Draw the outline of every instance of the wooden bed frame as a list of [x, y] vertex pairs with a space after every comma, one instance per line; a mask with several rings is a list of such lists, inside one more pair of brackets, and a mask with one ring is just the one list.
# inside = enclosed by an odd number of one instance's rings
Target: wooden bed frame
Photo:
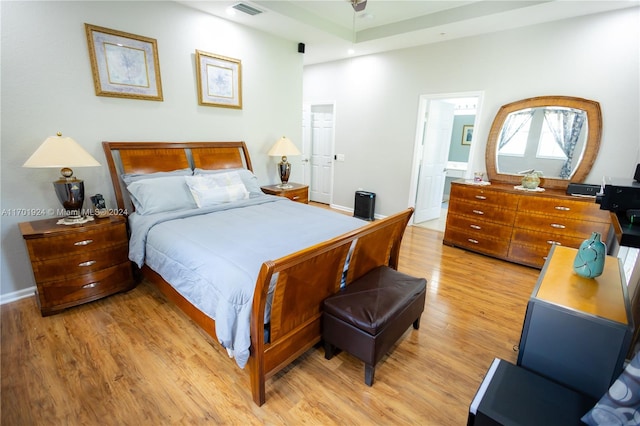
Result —
[[[369, 223], [358, 229], [276, 260], [264, 260], [255, 287], [251, 319], [251, 345], [248, 363], [252, 396], [258, 406], [266, 401], [265, 381], [321, 340], [321, 305], [325, 298], [339, 291], [347, 255], [355, 240], [346, 279], [347, 285], [377, 266], [386, 265], [397, 269], [401, 239], [414, 209], [410, 208], [381, 220]], [[118, 210], [131, 212], [132, 208], [121, 177], [121, 173], [148, 173], [186, 168], [220, 169], [239, 168], [253, 169], [245, 142], [102, 142], [113, 185]], [[144, 277], [151, 282], [216, 341], [215, 321], [191, 304], [158, 274], [145, 265], [141, 270]], [[277, 273], [277, 281], [272, 300], [268, 343], [264, 341], [264, 317], [267, 295], [272, 276]]]

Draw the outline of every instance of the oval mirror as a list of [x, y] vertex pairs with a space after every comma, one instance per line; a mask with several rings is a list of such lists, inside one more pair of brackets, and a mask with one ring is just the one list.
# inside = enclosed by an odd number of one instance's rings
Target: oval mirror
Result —
[[599, 148], [601, 135], [601, 110], [598, 102], [574, 97], [558, 96], [545, 96], [521, 100], [502, 106], [494, 119], [487, 142], [486, 155], [487, 176], [490, 181], [520, 185], [523, 174], [527, 171], [534, 170], [542, 173], [540, 187], [554, 189], [566, 189], [569, 182], [583, 182], [593, 165]]

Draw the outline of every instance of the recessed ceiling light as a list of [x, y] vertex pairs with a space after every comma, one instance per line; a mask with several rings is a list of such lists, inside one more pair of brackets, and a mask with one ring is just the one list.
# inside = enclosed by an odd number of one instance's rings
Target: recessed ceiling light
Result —
[[355, 52], [356, 51], [352, 48], [349, 48], [347, 51], [347, 52], [349, 55], [353, 55]]

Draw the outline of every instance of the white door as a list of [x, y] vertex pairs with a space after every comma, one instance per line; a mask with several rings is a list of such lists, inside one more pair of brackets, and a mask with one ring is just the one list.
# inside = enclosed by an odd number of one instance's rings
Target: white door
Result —
[[330, 204], [331, 200], [333, 156], [333, 138], [334, 136], [333, 105], [313, 105], [311, 108], [310, 157], [310, 191], [309, 196], [311, 201]]
[[415, 223], [440, 218], [443, 199], [446, 170], [453, 126], [454, 112], [455, 105], [444, 101], [430, 100], [424, 123], [424, 129], [422, 141], [422, 154], [418, 180], [414, 219]]

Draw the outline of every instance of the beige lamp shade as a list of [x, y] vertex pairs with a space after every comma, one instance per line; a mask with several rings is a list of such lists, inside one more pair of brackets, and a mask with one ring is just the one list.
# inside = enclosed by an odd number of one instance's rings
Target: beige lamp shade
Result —
[[83, 148], [76, 141], [69, 137], [63, 137], [59, 132], [58, 135], [48, 137], [23, 165], [23, 167], [34, 168], [57, 168], [80, 167], [93, 167], [101, 165]]
[[292, 141], [288, 137], [283, 136], [275, 143], [268, 153], [269, 156], [278, 156], [283, 157], [297, 155], [301, 155], [301, 153]]

